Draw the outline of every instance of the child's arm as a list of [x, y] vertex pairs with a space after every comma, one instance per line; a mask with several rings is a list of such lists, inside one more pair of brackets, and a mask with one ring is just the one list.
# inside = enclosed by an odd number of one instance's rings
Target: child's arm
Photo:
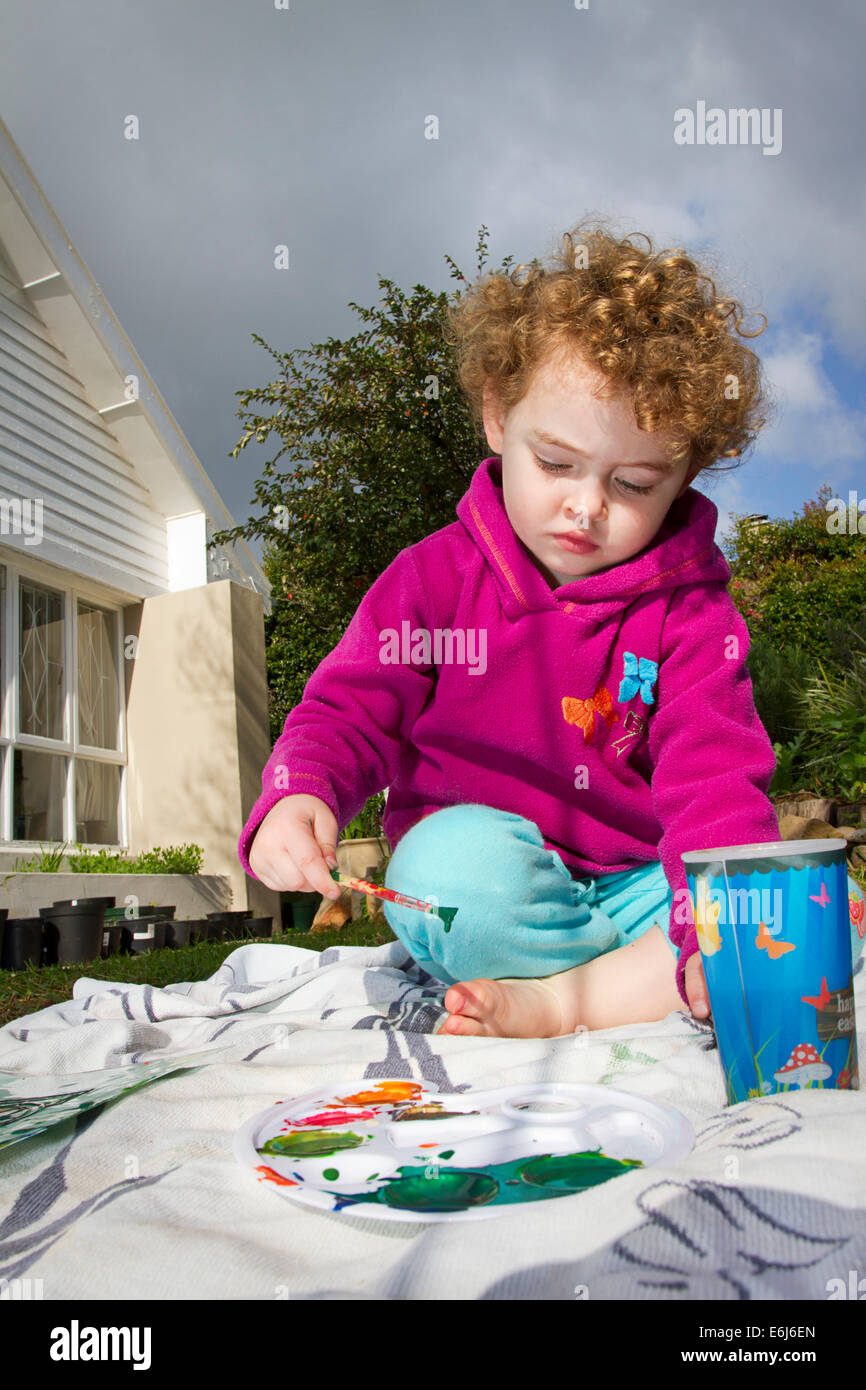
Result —
[[367, 592], [339, 643], [310, 676], [301, 702], [291, 711], [262, 774], [262, 793], [253, 807], [239, 842], [239, 856], [246, 873], [254, 874], [248, 856], [258, 828], [271, 809], [288, 794], [315, 797], [326, 805], [342, 829], [374, 793], [391, 784], [405, 743], [435, 684], [435, 667], [385, 659], [396, 649], [386, 636], [389, 630], [401, 635], [404, 622], [411, 630], [430, 627], [430, 602], [413, 559], [411, 547], [399, 554]]
[[657, 820], [664, 830], [658, 852], [674, 898], [668, 931], [671, 940], [681, 950], [676, 979], [682, 1002], [686, 1002], [685, 966], [698, 947], [681, 852], [746, 843], [764, 843], [779, 839], [778, 820], [767, 794], [775, 768], [775, 757], [769, 737], [756, 712], [746, 659], [750, 641], [747, 627], [723, 584], [710, 584], [679, 587], [675, 592], [665, 621], [658, 682], [658, 707], [650, 715], [649, 744], [653, 766], [652, 797]]

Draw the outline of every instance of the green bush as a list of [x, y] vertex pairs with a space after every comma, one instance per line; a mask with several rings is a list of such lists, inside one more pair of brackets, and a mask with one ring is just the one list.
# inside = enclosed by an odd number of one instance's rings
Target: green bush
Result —
[[826, 483], [793, 519], [777, 519], [761, 526], [751, 526], [745, 516], [736, 518], [734, 533], [722, 546], [732, 570], [731, 594], [752, 634], [762, 638], [786, 659], [789, 652], [803, 651], [813, 665], [820, 660], [830, 672], [850, 670], [857, 656], [857, 637], [866, 638], [866, 547], [863, 536], [828, 532], [826, 504], [833, 492]]
[[760, 526], [750, 525], [748, 518], [737, 518], [733, 536], [722, 543], [732, 570], [731, 595], [749, 628], [751, 643], [748, 661], [756, 708], [776, 751], [777, 767], [769, 792], [776, 796], [797, 790], [810, 790], [817, 796], [842, 796], [855, 801], [866, 793], [866, 550], [861, 535], [828, 531], [827, 505], [833, 489], [826, 483], [793, 519], [777, 519]]
[[340, 833], [341, 840], [383, 837], [382, 820], [385, 804], [385, 798], [383, 793], [378, 793], [371, 797], [356, 817], [352, 819]]
[[757, 713], [772, 742], [786, 744], [802, 729], [801, 696], [807, 678], [814, 669], [814, 662], [800, 646], [781, 649], [761, 634], [751, 635], [747, 666], [750, 674]]
[[151, 874], [196, 874], [201, 871], [204, 855], [203, 849], [194, 843], [181, 846], [164, 848], [157, 847], [150, 851], [141, 853], [136, 860], [136, 872]]
[[164, 848], [156, 847], [131, 859], [124, 851], [91, 850], [78, 846], [78, 853], [68, 855], [68, 870], [75, 873], [186, 874], [200, 873], [204, 857], [204, 850], [195, 843], [181, 846]]
[[[818, 674], [814, 670], [815, 663], [800, 647], [778, 650], [764, 638], [752, 638], [748, 661], [757, 712], [773, 743], [778, 763], [769, 794], [776, 795], [807, 789], [821, 796], [839, 796], [854, 802], [866, 796], [866, 640], [860, 639], [856, 630], [848, 624], [848, 638], [843, 642], [849, 665], [836, 667], [817, 660]], [[860, 641], [864, 651], [851, 656]]]
[[135, 872], [134, 861], [125, 853], [106, 850], [87, 850], [78, 845], [78, 853], [70, 853], [67, 858], [69, 872], [80, 873], [108, 873]]

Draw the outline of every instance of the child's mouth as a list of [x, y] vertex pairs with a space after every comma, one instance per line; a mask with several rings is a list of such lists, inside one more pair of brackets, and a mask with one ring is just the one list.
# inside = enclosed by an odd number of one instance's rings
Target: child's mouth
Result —
[[554, 534], [553, 539], [564, 549], [574, 553], [587, 554], [599, 548], [596, 544], [583, 537], [573, 533]]

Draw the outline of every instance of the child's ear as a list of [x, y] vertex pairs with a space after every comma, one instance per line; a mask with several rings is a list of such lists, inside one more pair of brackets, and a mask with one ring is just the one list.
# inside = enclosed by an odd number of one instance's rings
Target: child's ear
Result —
[[691, 485], [692, 481], [697, 477], [700, 471], [699, 467], [689, 468], [685, 479], [674, 500], [678, 500]]
[[483, 424], [488, 443], [493, 453], [501, 455], [504, 438], [504, 413], [490, 386], [485, 386], [483, 396]]

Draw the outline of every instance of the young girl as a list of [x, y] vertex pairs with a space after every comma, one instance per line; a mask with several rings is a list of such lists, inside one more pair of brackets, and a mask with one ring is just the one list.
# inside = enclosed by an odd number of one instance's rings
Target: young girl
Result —
[[270, 888], [340, 895], [329, 873], [340, 831], [374, 793], [389, 787], [383, 828], [393, 850], [385, 882], [402, 893], [459, 909], [449, 930], [438, 916], [385, 904], [387, 921], [418, 963], [448, 985], [443, 1033], [543, 1037], [663, 1018], [686, 1003], [699, 1018], [709, 1016], [707, 995], [681, 852], [780, 839], [777, 819], [767, 794], [776, 764], [771, 743], [756, 713], [747, 666], [749, 634], [726, 589], [731, 571], [714, 541], [717, 507], [689, 484], [722, 457], [738, 457], [765, 423], [760, 363], [738, 339], [741, 312], [682, 251], [647, 251], [596, 226], [567, 233], [553, 265], [486, 276], [448, 312], [462, 387], [493, 452], [478, 468], [451, 524], [400, 552], [366, 594], [340, 642], [314, 673], [276, 744], [239, 847], [243, 866]]

